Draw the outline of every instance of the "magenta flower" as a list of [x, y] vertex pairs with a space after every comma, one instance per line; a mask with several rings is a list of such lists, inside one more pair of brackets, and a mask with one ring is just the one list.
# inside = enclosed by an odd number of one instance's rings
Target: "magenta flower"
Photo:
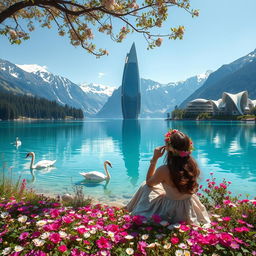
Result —
[[58, 247], [58, 251], [63, 253], [63, 252], [67, 251], [67, 249], [66, 245], [62, 245]]
[[220, 183], [220, 187], [224, 188], [225, 190], [227, 187], [224, 183]]
[[137, 247], [140, 252], [144, 255], [146, 255], [145, 247], [146, 248], [147, 247], [147, 243], [143, 241], [139, 241]]
[[178, 244], [180, 240], [179, 239], [178, 237], [171, 237], [170, 241], [171, 241], [172, 244]]
[[111, 245], [110, 241], [104, 237], [102, 237], [96, 241], [97, 246], [101, 249], [111, 249], [112, 246]]
[[19, 239], [21, 240], [25, 240], [29, 235], [29, 233], [28, 232], [24, 232], [20, 234]]
[[222, 220], [228, 222], [232, 219], [229, 217], [222, 217]]
[[153, 217], [152, 218], [155, 223], [160, 223], [162, 219], [161, 218], [159, 215], [155, 214], [151, 216]]
[[250, 229], [246, 227], [242, 226], [244, 227], [237, 227], [233, 229], [237, 232], [246, 232], [250, 231]]
[[58, 243], [62, 240], [59, 233], [51, 233], [49, 238], [51, 242], [55, 243], [56, 245]]
[[232, 241], [230, 245], [231, 248], [235, 249], [239, 249], [240, 247], [240, 245], [234, 241]]

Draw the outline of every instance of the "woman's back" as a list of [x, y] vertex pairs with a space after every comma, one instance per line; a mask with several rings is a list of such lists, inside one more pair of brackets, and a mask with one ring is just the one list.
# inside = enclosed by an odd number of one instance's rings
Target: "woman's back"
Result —
[[[176, 130], [170, 130], [165, 136], [166, 145], [159, 147], [154, 150], [154, 154], [151, 160], [147, 175], [146, 180], [135, 194], [127, 206], [127, 209], [134, 215], [142, 215], [148, 218], [155, 214], [172, 223], [183, 222], [198, 224], [201, 223], [209, 223], [210, 221], [207, 211], [203, 205], [195, 194], [198, 187], [197, 179], [199, 175], [200, 171], [195, 161], [190, 155], [193, 149], [192, 142], [188, 136]], [[167, 150], [166, 165], [163, 165], [156, 169], [157, 160], [163, 155]]]

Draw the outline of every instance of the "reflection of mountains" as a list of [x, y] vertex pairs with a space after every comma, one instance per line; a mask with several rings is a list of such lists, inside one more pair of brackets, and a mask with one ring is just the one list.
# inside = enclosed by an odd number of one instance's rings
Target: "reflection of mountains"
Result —
[[[244, 179], [250, 178], [252, 180], [256, 180], [255, 154], [256, 142], [256, 126], [253, 124], [249, 124], [237, 122], [197, 122], [189, 121], [185, 122], [177, 121], [172, 123], [168, 122], [169, 128], [180, 130], [189, 135], [193, 141], [197, 141], [196, 145], [194, 145], [197, 150], [202, 152], [207, 158], [209, 164], [218, 164], [221, 169], [228, 170], [233, 173]], [[198, 158], [200, 158], [200, 154], [196, 156], [196, 150], [194, 155]]]

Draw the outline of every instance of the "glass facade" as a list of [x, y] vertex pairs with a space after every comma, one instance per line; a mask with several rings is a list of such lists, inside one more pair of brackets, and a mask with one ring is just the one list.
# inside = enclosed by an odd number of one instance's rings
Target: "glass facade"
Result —
[[141, 104], [140, 85], [139, 69], [138, 68], [137, 56], [134, 42], [133, 44], [130, 51], [127, 55], [127, 56], [124, 68], [122, 83], [122, 91], [121, 98], [122, 108], [123, 118], [126, 119], [137, 119], [139, 115], [140, 111]]

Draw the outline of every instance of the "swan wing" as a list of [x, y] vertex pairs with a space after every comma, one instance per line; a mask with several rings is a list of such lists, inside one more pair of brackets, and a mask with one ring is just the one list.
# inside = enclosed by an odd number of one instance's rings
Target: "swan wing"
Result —
[[35, 166], [35, 168], [46, 168], [50, 166], [55, 165], [53, 164], [57, 161], [55, 160], [51, 161], [53, 160], [42, 160], [38, 162]]
[[89, 172], [79, 173], [83, 176], [84, 176], [85, 179], [96, 181], [100, 180], [104, 180], [106, 179], [106, 175], [103, 174], [103, 173], [96, 171], [91, 171], [93, 172]]

